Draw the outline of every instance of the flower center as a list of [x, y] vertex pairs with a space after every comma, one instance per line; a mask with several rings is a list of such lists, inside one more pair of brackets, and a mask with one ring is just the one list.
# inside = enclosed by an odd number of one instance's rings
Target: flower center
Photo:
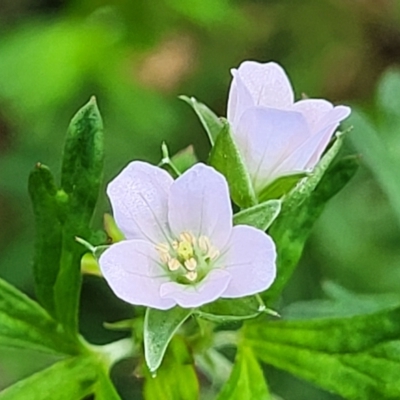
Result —
[[202, 235], [197, 238], [189, 232], [184, 232], [179, 235], [179, 240], [174, 240], [170, 243], [161, 243], [156, 246], [162, 265], [169, 271], [177, 282], [186, 284], [198, 282], [206, 276], [212, 266], [212, 262], [216, 260], [220, 254], [219, 250], [213, 245], [207, 236]]

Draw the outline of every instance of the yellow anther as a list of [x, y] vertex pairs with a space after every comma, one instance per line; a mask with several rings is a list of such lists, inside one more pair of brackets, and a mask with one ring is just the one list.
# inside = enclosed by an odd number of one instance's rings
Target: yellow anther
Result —
[[210, 260], [215, 260], [220, 254], [219, 250], [216, 247], [212, 246], [211, 246], [207, 254]]
[[172, 257], [171, 257], [170, 253], [166, 252], [164, 253], [160, 253], [160, 258], [162, 262], [162, 263], [166, 264], [170, 261]]
[[198, 242], [199, 248], [205, 253], [207, 253], [208, 250], [211, 246], [209, 238], [206, 236], [203, 235], [199, 237]]
[[170, 271], [175, 271], [179, 269], [181, 265], [177, 259], [173, 258], [171, 258], [168, 262], [168, 267]]
[[184, 232], [180, 234], [179, 237], [181, 241], [185, 241], [192, 244], [193, 242], [194, 236], [189, 232]]
[[169, 245], [166, 243], [160, 243], [155, 246], [155, 247], [158, 252], [163, 253], [168, 253], [170, 249]]
[[185, 268], [190, 271], [194, 271], [195, 270], [197, 266], [197, 261], [193, 258], [187, 259], [184, 263]]
[[180, 257], [185, 260], [187, 260], [192, 257], [193, 257], [193, 253], [194, 253], [192, 245], [189, 242], [185, 241], [181, 241], [180, 243], [179, 241], [177, 252], [179, 257]]
[[193, 282], [194, 281], [197, 279], [198, 275], [196, 271], [189, 271], [185, 276], [188, 280]]

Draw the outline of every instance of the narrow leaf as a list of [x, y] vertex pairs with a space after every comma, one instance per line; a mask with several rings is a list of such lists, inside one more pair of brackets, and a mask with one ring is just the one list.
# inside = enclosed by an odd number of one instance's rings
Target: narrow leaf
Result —
[[240, 344], [238, 351], [230, 378], [223, 387], [216, 400], [272, 400], [261, 368], [251, 348]]
[[[289, 203], [283, 203], [281, 212], [278, 217], [272, 225], [269, 231], [277, 246], [278, 255], [277, 262], [277, 277], [269, 290], [263, 295], [263, 299], [268, 303], [278, 296], [291, 276], [301, 256], [305, 244], [315, 222], [321, 213], [328, 200], [344, 187], [358, 169], [358, 158], [350, 157], [342, 159], [326, 171], [312, 192], [308, 194], [306, 199], [296, 195], [287, 202]], [[303, 193], [307, 193], [306, 187]], [[309, 185], [313, 186], [313, 182]]]
[[152, 377], [147, 373], [143, 392], [145, 400], [192, 400], [199, 398], [199, 383], [191, 355], [183, 338], [177, 336], [172, 340], [166, 355], [165, 360], [158, 371], [156, 377]]
[[214, 112], [210, 110], [207, 106], [202, 103], [197, 101], [194, 97], [180, 96], [179, 98], [183, 100], [191, 106], [195, 112], [199, 119], [205, 129], [211, 144], [213, 146], [217, 138], [223, 127], [222, 121], [216, 116]]
[[0, 279], [0, 345], [10, 347], [25, 348], [54, 353], [76, 354], [80, 347], [77, 340], [72, 340], [64, 333], [58, 323], [53, 320], [46, 311], [35, 302], [19, 291], [4, 281]]
[[243, 208], [247, 208], [255, 205], [257, 201], [249, 174], [239, 150], [232, 136], [229, 125], [226, 121], [222, 130], [219, 135], [211, 152], [209, 161], [210, 165], [220, 172], [226, 177], [230, 190], [231, 197], [236, 204]]
[[275, 220], [279, 214], [281, 209], [282, 200], [270, 200], [241, 211], [235, 214], [233, 218], [233, 224], [236, 225], [241, 225], [241, 224], [253, 226], [254, 227], [266, 231]]
[[144, 347], [146, 363], [151, 373], [155, 372], [161, 364], [168, 345], [175, 333], [179, 328], [188, 318], [192, 313], [192, 309], [184, 309], [179, 307], [175, 307], [168, 310], [159, 310], [148, 308], [146, 311], [144, 325]]
[[59, 269], [59, 264], [61, 255], [62, 237], [62, 223], [60, 219], [60, 208], [57, 199], [57, 188], [54, 181], [53, 175], [47, 167], [41, 164], [37, 164], [29, 177], [28, 187], [34, 211], [36, 232], [34, 260], [33, 267], [34, 273], [36, 294], [40, 302], [48, 311], [54, 315], [55, 311], [54, 300], [54, 285], [56, 281]]
[[48, 368], [14, 384], [0, 393], [0, 400], [46, 400], [50, 399], [65, 400], [81, 400], [93, 392], [93, 387], [97, 378], [97, 370], [93, 366], [92, 362], [89, 358], [81, 357], [74, 357], [60, 361]]
[[399, 372], [400, 368], [400, 307], [378, 313], [347, 318], [332, 318], [303, 321], [286, 321], [270, 322], [262, 321], [247, 325], [244, 331], [245, 343], [253, 348], [254, 352], [260, 360], [298, 376], [341, 396], [349, 400], [364, 399], [395, 399], [400, 398]]
[[57, 317], [73, 335], [78, 331], [78, 309], [81, 284], [80, 261], [86, 250], [80, 244], [76, 242], [75, 237], [88, 238], [90, 234], [89, 226], [95, 207], [101, 183], [104, 154], [103, 153], [103, 127], [101, 117], [94, 97], [85, 106], [81, 108], [71, 121], [67, 134], [63, 156], [61, 184], [62, 188], [69, 195], [68, 208], [68, 215], [63, 228], [62, 249], [60, 263], [60, 268], [54, 288], [55, 302]]
[[109, 376], [104, 372], [99, 372], [98, 380], [95, 387], [95, 400], [121, 400], [121, 399]]
[[278, 178], [265, 188], [258, 194], [258, 199], [261, 203], [270, 199], [277, 199], [290, 192], [302, 178], [306, 177], [308, 174], [303, 172], [297, 174], [285, 176]]

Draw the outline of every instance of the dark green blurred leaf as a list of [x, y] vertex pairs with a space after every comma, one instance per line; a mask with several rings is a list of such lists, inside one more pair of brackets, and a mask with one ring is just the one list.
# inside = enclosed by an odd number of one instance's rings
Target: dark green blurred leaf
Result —
[[184, 309], [177, 306], [168, 310], [160, 310], [149, 308], [146, 310], [144, 326], [144, 348], [146, 363], [151, 373], [155, 372], [161, 364], [167, 347], [173, 336], [179, 328], [189, 317], [192, 313], [192, 309]]
[[103, 127], [101, 117], [94, 98], [92, 98], [86, 105], [81, 108], [73, 118], [68, 129], [63, 156], [61, 183], [62, 188], [69, 195], [68, 208], [68, 217], [65, 222], [63, 230], [63, 238], [60, 268], [54, 289], [56, 310], [58, 318], [70, 332], [77, 332], [78, 320], [78, 308], [81, 284], [80, 261], [85, 251], [84, 247], [75, 242], [75, 237], [90, 237], [89, 226], [94, 210], [99, 192], [102, 177], [104, 156], [103, 143]]
[[61, 326], [50, 317], [45, 310], [41, 308], [38, 304], [4, 281], [0, 279], [0, 345], [9, 347], [26, 348], [55, 353], [76, 354], [79, 350], [80, 346], [78, 342], [71, 340], [67, 335], [63, 333]]
[[290, 192], [300, 180], [302, 178], [306, 177], [308, 173], [300, 173], [292, 175], [285, 176], [278, 178], [265, 188], [258, 194], [258, 199], [261, 203], [270, 199], [276, 199], [280, 198], [285, 194]]
[[171, 159], [174, 164], [176, 167], [180, 172], [184, 172], [198, 162], [198, 160], [196, 154], [195, 154], [193, 145], [191, 145], [175, 154]]
[[251, 346], [259, 359], [278, 368], [285, 370], [347, 399], [400, 399], [400, 383], [399, 379], [400, 359], [400, 307], [382, 312], [349, 318], [332, 318], [307, 321], [285, 321], [271, 322], [261, 321], [245, 326], [244, 337], [246, 345]]
[[243, 208], [247, 208], [255, 205], [257, 201], [249, 174], [246, 167], [239, 150], [232, 136], [228, 122], [224, 122], [224, 126], [222, 130], [219, 134], [210, 155], [209, 164], [224, 175], [227, 179], [230, 190], [231, 197], [236, 204]]
[[354, 111], [350, 121], [355, 127], [354, 131], [352, 134], [352, 140], [358, 150], [362, 155], [365, 162], [369, 167], [379, 182], [382, 188], [386, 193], [395, 213], [400, 222], [400, 188], [398, 171], [400, 171], [400, 164], [398, 156], [392, 153], [389, 148], [381, 138], [374, 127], [362, 113]]
[[271, 398], [262, 370], [251, 348], [244, 345], [240, 345], [238, 351], [230, 378], [223, 387], [216, 400], [270, 400]]
[[53, 315], [55, 311], [54, 298], [54, 285], [56, 281], [59, 270], [59, 266], [61, 254], [62, 238], [62, 224], [60, 218], [60, 208], [57, 199], [57, 190], [52, 173], [45, 165], [37, 164], [35, 168], [30, 174], [28, 187], [34, 211], [36, 231], [34, 262], [33, 267], [35, 280], [36, 294], [41, 304]]
[[47, 400], [51, 399], [64, 400], [81, 400], [93, 392], [93, 387], [97, 378], [97, 370], [90, 358], [81, 356], [70, 358], [60, 361], [48, 368], [16, 383], [0, 393], [0, 400]]
[[282, 200], [270, 200], [241, 211], [233, 216], [233, 224], [238, 225], [242, 224], [249, 225], [262, 230], [266, 231], [275, 220], [279, 214], [281, 209]]
[[[314, 187], [313, 181], [304, 187], [304, 192], [296, 192], [294, 198], [289, 198], [283, 203], [281, 212], [271, 227], [269, 231], [277, 246], [278, 255], [277, 262], [277, 277], [269, 290], [263, 295], [264, 300], [268, 302], [277, 297], [284, 287], [291, 276], [301, 256], [306, 241], [310, 233], [314, 223], [322, 212], [327, 201], [343, 188], [346, 183], [350, 180], [357, 170], [359, 165], [358, 158], [352, 157], [348, 157], [342, 159], [326, 170], [321, 179], [316, 185], [314, 191], [308, 192], [309, 187]], [[320, 162], [325, 164], [325, 158]], [[314, 177], [317, 177], [318, 168]]]
[[211, 144], [213, 146], [219, 134], [222, 130], [224, 126], [223, 122], [205, 105], [197, 101], [194, 97], [180, 96], [180, 98], [190, 105], [193, 109], [197, 115], [200, 121], [205, 129]]
[[145, 400], [193, 400], [199, 398], [199, 383], [191, 355], [182, 337], [176, 336], [171, 342], [162, 365], [157, 372], [156, 378], [147, 375], [143, 391]]
[[210, 304], [201, 307], [195, 311], [200, 317], [208, 320], [222, 323], [224, 322], [241, 320], [254, 318], [256, 317], [265, 310], [265, 306], [259, 301], [255, 295], [237, 299], [220, 299]]

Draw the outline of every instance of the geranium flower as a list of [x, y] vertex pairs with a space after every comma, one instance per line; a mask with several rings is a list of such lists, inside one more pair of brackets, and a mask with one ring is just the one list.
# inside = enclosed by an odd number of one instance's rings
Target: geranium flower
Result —
[[252, 61], [245, 61], [236, 69], [232, 70], [233, 78], [229, 93], [227, 118], [232, 127], [232, 131], [243, 156], [251, 177], [255, 191], [259, 192], [279, 177], [310, 171], [316, 165], [340, 122], [350, 114], [350, 108], [346, 106], [333, 106], [330, 102], [320, 99], [307, 99], [294, 102], [294, 94], [290, 83], [282, 67], [273, 62], [263, 64]]
[[168, 309], [177, 305], [188, 308], [197, 307], [220, 298], [236, 298], [261, 292], [272, 284], [276, 273], [276, 254], [274, 242], [266, 233], [249, 226], [232, 226], [232, 211], [227, 183], [224, 177], [212, 168], [198, 163], [174, 181], [166, 171], [144, 162], [135, 161], [130, 164], [109, 184], [107, 192], [111, 202], [116, 222], [127, 239], [110, 246], [100, 257], [99, 262], [103, 275], [116, 295], [129, 303], [160, 309]]

